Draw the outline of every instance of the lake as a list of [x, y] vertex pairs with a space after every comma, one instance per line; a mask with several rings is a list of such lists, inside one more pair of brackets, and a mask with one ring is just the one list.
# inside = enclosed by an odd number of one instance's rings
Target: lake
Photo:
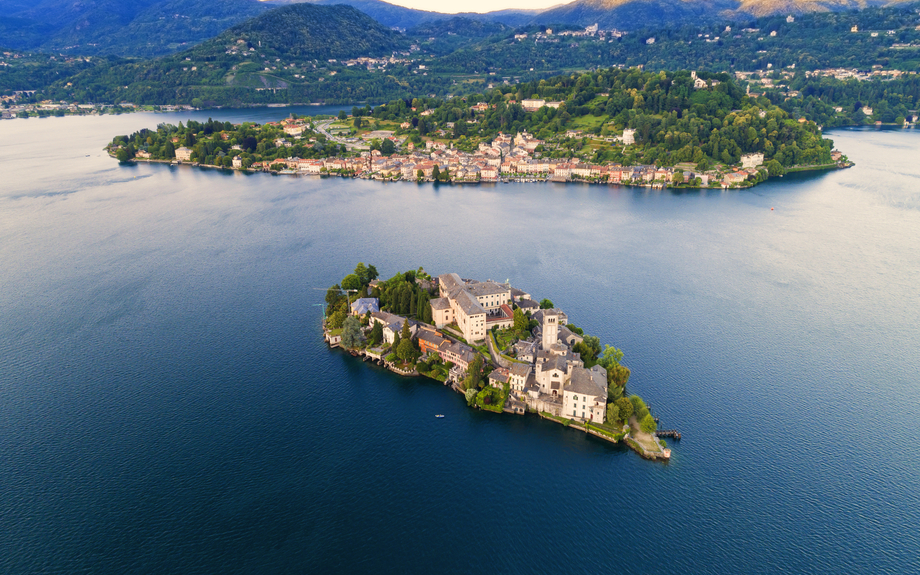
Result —
[[[120, 166], [101, 150], [113, 136], [182, 119], [281, 119], [290, 108], [0, 121], [0, 573], [534, 573], [920, 573], [920, 304], [920, 166], [916, 161], [920, 131], [841, 129], [829, 135], [856, 165], [852, 170], [791, 175], [745, 191], [674, 191], [563, 184], [456, 186], [244, 174], [158, 165]], [[387, 277], [409, 268], [505, 281], [553, 301], [578, 326], [623, 350], [632, 375], [627, 389], [648, 401], [663, 427], [682, 431], [669, 464], [646, 462], [629, 450], [530, 416], [498, 415], [469, 410], [462, 397], [429, 380], [402, 378], [325, 347], [319, 326], [324, 292], [363, 260]]]

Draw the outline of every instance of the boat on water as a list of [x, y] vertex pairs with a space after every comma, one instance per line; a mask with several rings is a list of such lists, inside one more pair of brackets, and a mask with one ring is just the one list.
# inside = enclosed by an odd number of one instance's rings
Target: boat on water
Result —
[[434, 417], [439, 418], [443, 418], [446, 417], [442, 414], [438, 414]]

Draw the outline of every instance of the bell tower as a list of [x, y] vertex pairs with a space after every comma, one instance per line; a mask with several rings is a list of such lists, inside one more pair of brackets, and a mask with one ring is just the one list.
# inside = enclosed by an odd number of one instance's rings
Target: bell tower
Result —
[[549, 350], [551, 346], [557, 343], [558, 339], [558, 316], [555, 311], [545, 310], [543, 318], [542, 346], [544, 350]]

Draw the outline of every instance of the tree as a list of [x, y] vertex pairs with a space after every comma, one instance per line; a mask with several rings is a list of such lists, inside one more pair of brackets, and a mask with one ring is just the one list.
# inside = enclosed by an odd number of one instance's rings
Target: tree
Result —
[[439, 180], [441, 175], [439, 165], [435, 164], [432, 171], [432, 178], [435, 180]]
[[545, 298], [541, 300], [539, 305], [541, 309], [551, 309], [555, 307], [552, 301], [546, 298]]
[[645, 402], [637, 395], [633, 394], [628, 398], [632, 405], [634, 409], [634, 413], [638, 413], [641, 408], [645, 408], [646, 406]]
[[768, 171], [770, 176], [781, 176], [785, 174], [785, 168], [779, 162], [774, 159], [770, 159], [772, 160], [767, 161], [765, 165]]
[[584, 363], [586, 368], [590, 368], [597, 363], [597, 358], [600, 351], [600, 337], [585, 335], [582, 342], [576, 343], [573, 347], [573, 351], [578, 353], [581, 355], [581, 359]]
[[344, 110], [340, 110], [337, 117], [338, 117], [339, 120], [343, 120], [347, 119], [347, 115], [345, 111]]
[[391, 139], [387, 138], [381, 142], [380, 149], [381, 154], [388, 156], [393, 154], [395, 151], [395, 145]]
[[416, 174], [418, 180], [422, 180], [424, 177], [424, 173], [422, 169], [418, 169]]
[[465, 389], [465, 398], [468, 406], [472, 407], [475, 403], [475, 400], [477, 395], [477, 391], [475, 388]]
[[399, 333], [395, 333], [391, 348], [394, 352], [398, 350], [398, 347], [401, 342], [400, 336]]
[[615, 403], [619, 411], [619, 415], [622, 420], [627, 421], [633, 414], [634, 409], [632, 403], [626, 397], [620, 397]]
[[377, 346], [383, 341], [383, 337], [382, 324], [375, 321], [370, 333], [369, 345], [373, 346]]
[[410, 362], [415, 357], [415, 349], [410, 338], [405, 338], [400, 341], [399, 345], [397, 348], [396, 353], [399, 358], [405, 362]]
[[327, 290], [325, 298], [326, 303], [329, 308], [331, 313], [341, 298], [343, 297], [340, 290], [340, 287], [337, 283]]
[[374, 265], [369, 265], [367, 268], [367, 278], [368, 282], [377, 279], [379, 276], [377, 269]]
[[649, 434], [653, 434], [657, 429], [657, 425], [653, 418], [650, 414], [646, 414], [640, 422], [640, 429], [644, 432]]
[[614, 403], [607, 404], [606, 420], [609, 424], [615, 422], [619, 420], [619, 410], [618, 406]]
[[122, 147], [116, 152], [116, 157], [120, 163], [124, 163], [128, 162], [132, 159], [127, 147]]
[[479, 387], [482, 377], [482, 371], [483, 361], [481, 355], [476, 354], [475, 358], [468, 366], [466, 375], [463, 383], [465, 390], [475, 389]]
[[621, 350], [609, 345], [605, 345], [603, 353], [596, 363], [608, 370], [608, 373], [617, 366], [622, 359], [624, 354]]
[[608, 381], [620, 388], [623, 388], [628, 382], [631, 373], [628, 367], [618, 364], [611, 370], [608, 370]]
[[342, 327], [346, 318], [346, 312], [342, 309], [338, 309], [329, 317], [329, 322], [331, 329], [337, 329]]
[[342, 343], [345, 347], [350, 349], [359, 347], [365, 342], [365, 338], [362, 332], [360, 320], [354, 316], [349, 316], [343, 321]]
[[359, 290], [362, 286], [362, 282], [357, 274], [348, 274], [342, 281], [342, 288], [346, 290]]
[[363, 262], [359, 262], [354, 270], [354, 274], [359, 278], [360, 284], [365, 286], [369, 283], [368, 274], [368, 269]]
[[514, 328], [515, 332], [525, 332], [527, 329], [529, 323], [522, 309], [519, 308], [514, 310], [513, 314]]

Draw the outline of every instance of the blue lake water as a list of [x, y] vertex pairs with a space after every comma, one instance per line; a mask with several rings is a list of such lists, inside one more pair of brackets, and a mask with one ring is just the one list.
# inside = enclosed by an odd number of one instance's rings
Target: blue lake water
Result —
[[[0, 121], [0, 573], [536, 573], [920, 573], [920, 303], [920, 166], [916, 161], [920, 131], [839, 130], [830, 135], [858, 166], [847, 171], [791, 176], [745, 191], [673, 192], [557, 184], [462, 187], [250, 175], [157, 165], [120, 166], [100, 150], [112, 136], [190, 117], [266, 121], [289, 114], [285, 109]], [[632, 375], [628, 389], [645, 397], [664, 425], [684, 432], [669, 465], [644, 461], [630, 451], [531, 417], [496, 416], [467, 409], [462, 398], [431, 382], [404, 379], [326, 348], [318, 331], [324, 290], [360, 262], [373, 263], [385, 277], [410, 268], [505, 280], [555, 302], [578, 326], [623, 350]]]

